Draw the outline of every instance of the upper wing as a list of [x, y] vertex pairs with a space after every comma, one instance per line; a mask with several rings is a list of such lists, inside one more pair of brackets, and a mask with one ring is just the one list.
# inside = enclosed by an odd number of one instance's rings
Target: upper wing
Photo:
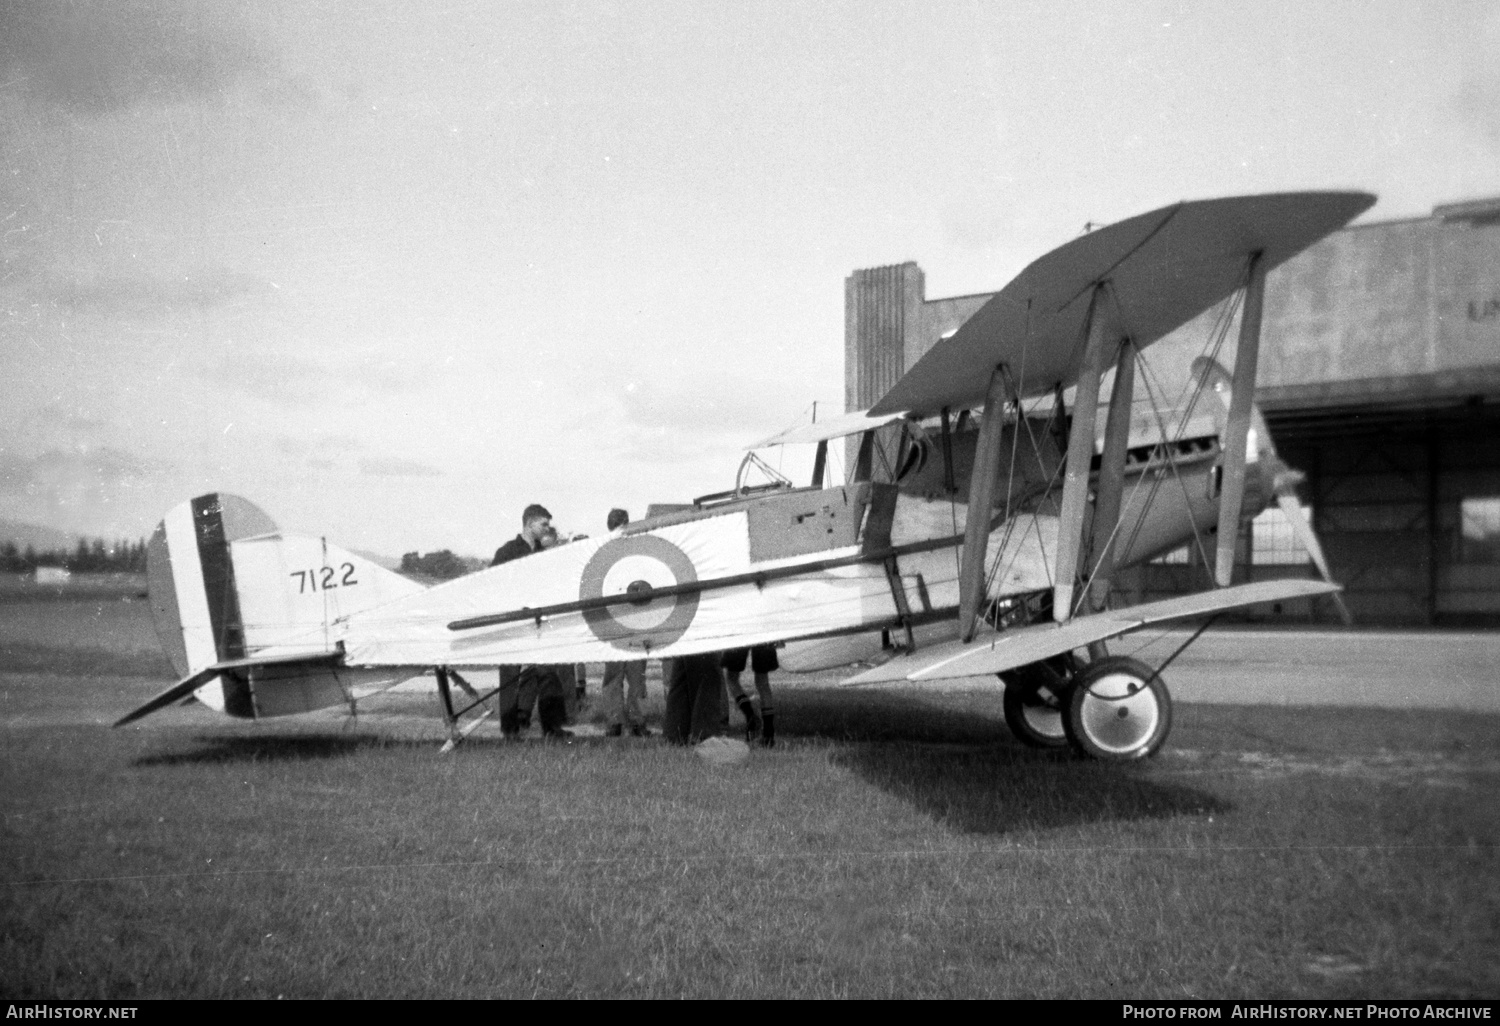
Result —
[[749, 451], [778, 445], [812, 443], [840, 438], [882, 426], [901, 419], [905, 411], [895, 411], [879, 416], [871, 415], [869, 411], [857, 410], [808, 424], [802, 424], [782, 431], [746, 447]]
[[1074, 619], [1065, 624], [1041, 623], [996, 634], [990, 643], [953, 641], [898, 658], [841, 682], [847, 686], [902, 681], [916, 682], [993, 674], [1051, 657], [1155, 623], [1201, 615], [1252, 604], [1339, 592], [1340, 586], [1321, 581], [1279, 580], [1250, 583], [1178, 597]]
[[992, 368], [1006, 363], [1023, 397], [1044, 393], [1075, 378], [1084, 345], [1084, 325], [1094, 284], [1110, 281], [1116, 301], [1103, 304], [1111, 333], [1143, 348], [1200, 314], [1243, 284], [1249, 255], [1258, 252], [1269, 270], [1351, 221], [1375, 202], [1375, 196], [1357, 191], [1276, 194], [1185, 202], [1133, 217], [1071, 241], [1036, 260], [965, 322], [954, 335], [934, 345], [870, 411], [873, 416], [903, 410], [929, 414], [943, 407], [961, 408], [982, 403]]

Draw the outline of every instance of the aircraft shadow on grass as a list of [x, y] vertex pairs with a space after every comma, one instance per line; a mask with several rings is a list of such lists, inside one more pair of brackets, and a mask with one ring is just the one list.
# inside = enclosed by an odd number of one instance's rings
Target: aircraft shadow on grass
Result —
[[149, 767], [313, 760], [344, 758], [366, 748], [410, 747], [415, 751], [432, 751], [432, 742], [401, 741], [367, 733], [300, 733], [286, 736], [230, 736], [202, 735], [194, 739], [199, 747], [190, 751], [155, 754], [141, 757], [131, 764], [137, 767]]
[[992, 835], [1097, 823], [1222, 814], [1232, 808], [1228, 802], [1206, 791], [1150, 779], [1149, 762], [1141, 761], [1138, 773], [1084, 761], [1067, 752], [1032, 750], [1011, 737], [997, 709], [993, 715], [941, 708], [899, 694], [871, 695], [869, 702], [853, 704], [806, 692], [787, 702], [787, 735], [824, 738], [843, 742], [831, 758], [866, 781], [960, 831]]
[[[1082, 760], [1066, 752], [1032, 750], [1012, 738], [998, 712], [941, 705], [902, 693], [866, 693], [858, 703], [818, 690], [793, 690], [778, 697], [780, 734], [787, 742], [802, 738], [837, 742], [831, 759], [871, 784], [959, 831], [993, 835], [1098, 823], [1221, 814], [1232, 806], [1207, 791], [1151, 779], [1148, 761], [1126, 771]], [[147, 755], [133, 762], [140, 768], [346, 758], [366, 748], [399, 748], [430, 757], [434, 740], [346, 730], [271, 736], [198, 735], [193, 750]], [[489, 748], [488, 739], [473, 738], [466, 747]], [[572, 749], [584, 757], [588, 744]]]

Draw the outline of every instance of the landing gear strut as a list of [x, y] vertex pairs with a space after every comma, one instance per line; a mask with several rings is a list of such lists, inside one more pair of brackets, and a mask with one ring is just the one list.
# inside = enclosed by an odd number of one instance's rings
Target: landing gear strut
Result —
[[[449, 737], [440, 750], [440, 754], [446, 754], [454, 749], [493, 713], [495, 709], [487, 709], [466, 723], [460, 722], [463, 716], [481, 705], [500, 691], [497, 687], [481, 695], [456, 671], [447, 667], [434, 667], [434, 673], [437, 680], [440, 703]], [[471, 699], [470, 703], [460, 709], [455, 710], [450, 689], [450, 677]]]

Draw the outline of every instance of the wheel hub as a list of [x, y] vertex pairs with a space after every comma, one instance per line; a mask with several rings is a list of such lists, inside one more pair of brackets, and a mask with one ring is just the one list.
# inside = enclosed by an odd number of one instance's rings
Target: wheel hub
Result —
[[1094, 743], [1107, 752], [1125, 754], [1145, 743], [1156, 731], [1160, 715], [1160, 709], [1154, 695], [1138, 679], [1127, 673], [1108, 673], [1090, 683], [1082, 702], [1080, 724]]

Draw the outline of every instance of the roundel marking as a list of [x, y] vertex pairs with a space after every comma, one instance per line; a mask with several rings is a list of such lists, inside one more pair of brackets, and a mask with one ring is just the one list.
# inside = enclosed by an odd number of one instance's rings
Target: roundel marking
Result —
[[590, 559], [581, 573], [579, 599], [588, 600], [623, 594], [632, 596], [627, 602], [583, 611], [584, 619], [596, 637], [620, 649], [639, 650], [666, 646], [680, 639], [691, 624], [699, 606], [699, 594], [694, 593], [654, 597], [655, 590], [698, 581], [691, 559], [673, 543], [650, 534], [609, 539]]

